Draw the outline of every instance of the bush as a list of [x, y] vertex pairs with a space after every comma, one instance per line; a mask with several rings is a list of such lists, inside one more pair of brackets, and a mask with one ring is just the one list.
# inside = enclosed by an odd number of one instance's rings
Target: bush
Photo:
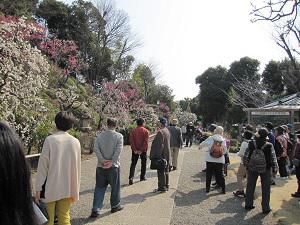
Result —
[[230, 142], [229, 152], [232, 153], [237, 153], [239, 151], [240, 143], [237, 139], [231, 139]]

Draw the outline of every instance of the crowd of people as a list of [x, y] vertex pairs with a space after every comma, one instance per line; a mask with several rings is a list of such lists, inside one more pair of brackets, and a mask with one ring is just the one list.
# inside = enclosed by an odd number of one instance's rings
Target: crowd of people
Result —
[[[272, 122], [267, 122], [261, 127], [255, 129], [250, 125], [245, 126], [240, 147], [237, 154], [240, 158], [240, 164], [237, 171], [237, 178], [238, 190], [232, 193], [237, 197], [241, 197], [245, 198], [245, 209], [250, 210], [254, 208], [253, 201], [255, 189], [258, 177], [260, 177], [262, 192], [262, 211], [266, 214], [271, 211], [270, 202], [270, 195], [271, 185], [276, 185], [277, 174], [279, 171], [279, 179], [286, 179], [292, 174], [296, 174], [298, 183], [298, 188], [295, 193], [290, 194], [293, 197], [300, 197], [300, 175], [299, 171], [300, 149], [300, 131], [296, 131], [296, 138], [291, 134], [292, 124], [282, 125], [274, 128]], [[215, 187], [221, 188], [223, 194], [225, 191], [224, 172], [226, 168], [227, 143], [223, 135], [222, 128], [213, 124], [208, 129], [213, 134], [201, 143], [199, 148], [202, 149], [206, 147], [206, 169], [202, 171], [206, 173], [206, 192], [210, 192], [212, 174], [216, 181]], [[217, 142], [221, 143], [223, 154], [218, 157], [212, 155], [212, 150]]]
[[[59, 224], [70, 224], [70, 205], [79, 200], [80, 177], [81, 167], [81, 143], [67, 132], [73, 125], [74, 121], [73, 114], [66, 112], [60, 112], [55, 116], [56, 131], [45, 139], [38, 165], [35, 186], [35, 196], [32, 200], [30, 177], [30, 170], [26, 163], [22, 145], [14, 131], [6, 123], [0, 122], [0, 196], [1, 202], [0, 207], [1, 223], [11, 225], [39, 224], [35, 215], [33, 201], [38, 205], [42, 200], [46, 205], [48, 225], [53, 225], [56, 218]], [[300, 197], [300, 131], [296, 131], [296, 138], [291, 133], [292, 128], [290, 124], [279, 126], [274, 128], [272, 123], [268, 122], [263, 127], [255, 129], [250, 125], [246, 126], [242, 136], [243, 138], [238, 154], [241, 159], [237, 174], [238, 190], [232, 193], [237, 197], [245, 197], [245, 210], [250, 210], [254, 208], [254, 194], [257, 180], [260, 176], [262, 192], [262, 211], [267, 214], [271, 211], [270, 202], [270, 195], [271, 185], [276, 185], [278, 171], [281, 179], [285, 179], [292, 174], [296, 174], [298, 182], [298, 188], [292, 197]], [[98, 160], [96, 171], [96, 182], [94, 192], [93, 204], [90, 217], [97, 218], [100, 214], [107, 188], [110, 184], [111, 190], [110, 202], [111, 206], [111, 213], [115, 213], [123, 209], [121, 202], [120, 169], [120, 156], [123, 149], [123, 135], [116, 131], [118, 121], [108, 117], [106, 130], [99, 133], [95, 139], [94, 150]], [[151, 169], [157, 170], [157, 188], [152, 192], [157, 193], [163, 193], [169, 191], [169, 173], [178, 169], [177, 161], [179, 150], [184, 146], [192, 146], [194, 134], [202, 133], [199, 127], [195, 128], [192, 122], [183, 127], [178, 127], [178, 120], [174, 118], [170, 122], [165, 118], [161, 118], [158, 122], [159, 128], [152, 142], [150, 150]], [[199, 149], [205, 149], [206, 175], [206, 193], [210, 192], [211, 187], [220, 188], [222, 195], [226, 193], [225, 177], [229, 158], [228, 150], [229, 144], [224, 135], [224, 128], [215, 124], [210, 124], [205, 139], [201, 140]], [[141, 159], [141, 166], [140, 181], [145, 181], [148, 152], [149, 132], [145, 127], [145, 120], [139, 117], [136, 121], [137, 126], [132, 131], [130, 135], [130, 142], [132, 153], [128, 184], [133, 186], [135, 169], [139, 158]], [[211, 183], [214, 176], [215, 184]]]

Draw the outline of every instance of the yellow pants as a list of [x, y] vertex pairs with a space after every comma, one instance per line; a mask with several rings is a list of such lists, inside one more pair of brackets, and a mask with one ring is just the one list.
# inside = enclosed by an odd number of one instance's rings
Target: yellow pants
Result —
[[70, 220], [70, 212], [71, 198], [65, 198], [67, 199], [62, 199], [58, 201], [46, 203], [48, 215], [49, 215], [49, 220], [47, 225], [54, 225], [54, 218], [56, 214], [58, 218], [58, 224], [61, 225], [71, 225]]

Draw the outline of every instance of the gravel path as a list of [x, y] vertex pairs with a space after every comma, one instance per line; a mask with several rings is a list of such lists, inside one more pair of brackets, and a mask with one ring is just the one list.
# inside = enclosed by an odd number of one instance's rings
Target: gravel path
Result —
[[235, 197], [233, 196], [232, 192], [236, 190], [236, 178], [232, 175], [226, 178], [226, 195], [220, 194], [219, 190], [211, 190], [209, 194], [205, 194], [205, 173], [200, 172], [204, 167], [203, 157], [204, 153], [195, 148], [188, 150], [184, 149], [185, 153], [179, 183], [175, 200], [175, 205], [173, 211], [171, 223], [173, 225], [199, 225], [205, 224], [228, 225], [249, 225], [260, 224], [269, 225], [277, 224], [272, 213], [265, 215], [261, 213], [261, 209], [260, 202], [255, 201], [256, 208], [249, 212], [245, 211], [244, 207], [244, 199]]

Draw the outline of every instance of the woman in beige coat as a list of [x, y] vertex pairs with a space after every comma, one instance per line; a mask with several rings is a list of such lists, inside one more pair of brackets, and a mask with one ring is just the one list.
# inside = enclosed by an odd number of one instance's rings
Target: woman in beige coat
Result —
[[73, 127], [73, 115], [67, 112], [60, 112], [55, 116], [55, 121], [58, 131], [45, 139], [41, 155], [39, 160], [36, 181], [36, 201], [40, 201], [40, 198], [46, 203], [49, 219], [48, 225], [53, 225], [55, 213], [58, 217], [58, 224], [70, 224], [70, 204], [80, 199], [79, 198], [80, 178], [81, 156], [81, 147], [78, 140], [66, 132], [68, 130]]

